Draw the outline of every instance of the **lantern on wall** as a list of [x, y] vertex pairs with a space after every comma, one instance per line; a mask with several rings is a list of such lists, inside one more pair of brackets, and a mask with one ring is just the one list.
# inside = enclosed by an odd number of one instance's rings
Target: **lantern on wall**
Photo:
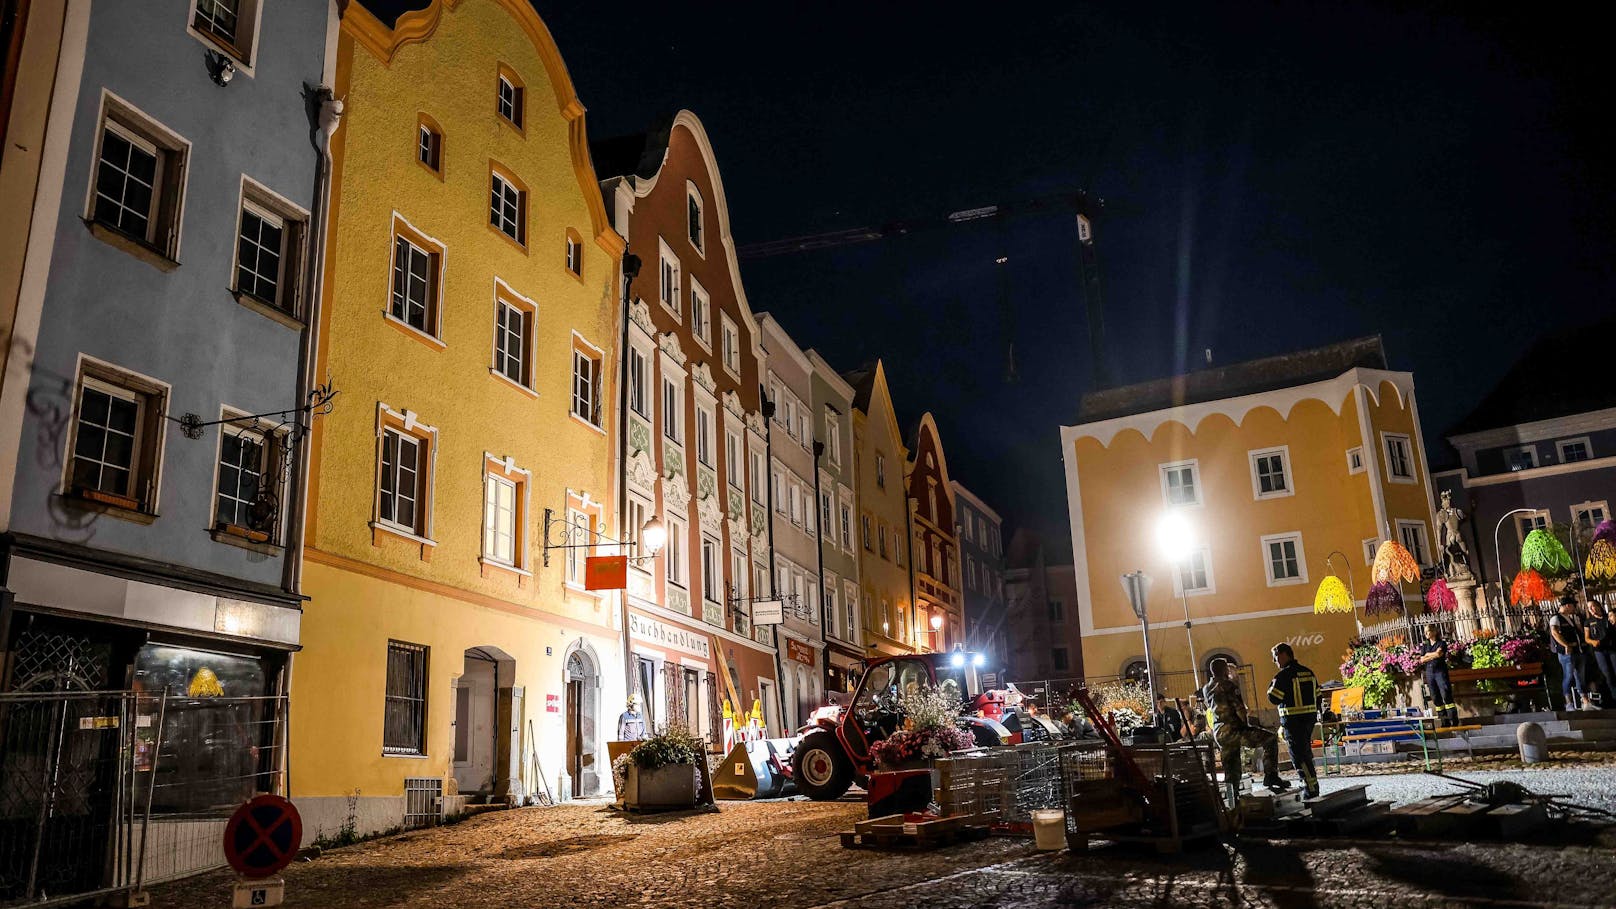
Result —
[[1570, 572], [1573, 568], [1572, 560], [1564, 547], [1556, 537], [1546, 529], [1540, 528], [1531, 531], [1523, 541], [1520, 560], [1521, 567], [1539, 573], [1562, 574]]
[[1553, 595], [1543, 577], [1532, 569], [1524, 569], [1516, 575], [1511, 587], [1510, 600], [1513, 605], [1523, 605], [1552, 599]]

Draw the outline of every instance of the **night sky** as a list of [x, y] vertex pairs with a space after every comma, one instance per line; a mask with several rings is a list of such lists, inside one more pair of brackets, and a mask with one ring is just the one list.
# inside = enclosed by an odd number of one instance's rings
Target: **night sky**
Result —
[[[1303, 8], [1214, 4], [1119, 4], [1040, 10], [1014, 5], [774, 4], [707, 6], [537, 2], [576, 80], [593, 138], [637, 131], [682, 106], [701, 116], [715, 144], [737, 245], [919, 217], [1080, 188], [1106, 201], [1095, 229], [1103, 273], [1108, 354], [1119, 381], [1139, 381], [1202, 363], [1206, 347], [1219, 364], [1379, 332], [1395, 368], [1414, 370], [1432, 457], [1444, 458], [1440, 435], [1473, 407], [1532, 338], [1609, 310], [1613, 287], [1610, 87], [1603, 36], [1569, 7], [1434, 8], [1421, 12], [1358, 4]], [[936, 414], [953, 475], [999, 509], [1009, 523], [1044, 530], [1062, 547], [1068, 533], [1057, 426], [1072, 421], [1091, 372], [1071, 218], [1049, 214], [938, 229], [868, 245], [743, 262], [742, 277], [754, 310], [774, 312], [798, 340], [846, 370], [883, 356], [906, 429], [928, 408]], [[1017, 378], [1005, 381], [1012, 342]]]

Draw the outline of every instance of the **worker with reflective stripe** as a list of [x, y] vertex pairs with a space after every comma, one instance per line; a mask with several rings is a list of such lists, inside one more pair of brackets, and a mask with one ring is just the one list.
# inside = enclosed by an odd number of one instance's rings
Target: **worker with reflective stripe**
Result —
[[1297, 661], [1289, 644], [1281, 642], [1272, 647], [1272, 657], [1279, 670], [1267, 690], [1268, 699], [1278, 707], [1283, 732], [1293, 763], [1305, 787], [1307, 798], [1318, 797], [1320, 793], [1312, 749], [1312, 738], [1317, 718], [1317, 681], [1312, 671]]
[[1272, 731], [1251, 725], [1248, 712], [1230, 661], [1220, 657], [1212, 662], [1212, 677], [1203, 690], [1203, 696], [1209, 704], [1213, 723], [1213, 740], [1219, 749], [1225, 784], [1234, 796], [1233, 803], [1238, 804], [1239, 779], [1242, 773], [1241, 762], [1242, 746], [1263, 751], [1264, 785], [1275, 791], [1285, 791], [1291, 786], [1278, 775], [1278, 739]]
[[1458, 726], [1457, 706], [1454, 702], [1448, 662], [1448, 645], [1441, 638], [1435, 625], [1427, 625], [1425, 631], [1426, 640], [1420, 644], [1418, 664], [1422, 667], [1427, 691], [1439, 726]]

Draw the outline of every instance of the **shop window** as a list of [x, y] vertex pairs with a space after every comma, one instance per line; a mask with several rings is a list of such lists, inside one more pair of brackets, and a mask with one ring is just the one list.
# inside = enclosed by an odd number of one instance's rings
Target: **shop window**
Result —
[[134, 689], [149, 695], [164, 693], [170, 696], [162, 717], [161, 760], [152, 748], [156, 743], [151, 726], [135, 729], [135, 770], [155, 772], [152, 809], [163, 812], [194, 812], [201, 816], [221, 818], [257, 792], [271, 789], [270, 757], [277, 712], [276, 701], [266, 695], [266, 672], [259, 658], [148, 643], [135, 655]]

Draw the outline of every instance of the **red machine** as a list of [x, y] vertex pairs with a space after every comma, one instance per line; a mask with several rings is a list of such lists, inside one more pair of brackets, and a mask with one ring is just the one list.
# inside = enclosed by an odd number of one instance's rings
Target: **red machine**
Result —
[[[954, 682], [964, 702], [976, 706], [980, 685], [978, 671], [984, 659], [978, 654], [956, 651], [880, 658], [869, 663], [847, 708], [832, 706], [816, 711], [809, 726], [805, 729], [792, 757], [792, 775], [798, 790], [816, 800], [834, 800], [844, 794], [856, 780], [863, 785], [874, 768], [869, 747], [902, 727], [901, 694], [922, 686], [934, 686]], [[961, 727], [971, 731], [978, 746], [1009, 744], [1012, 734], [996, 720], [983, 716], [969, 716], [960, 718]]]

